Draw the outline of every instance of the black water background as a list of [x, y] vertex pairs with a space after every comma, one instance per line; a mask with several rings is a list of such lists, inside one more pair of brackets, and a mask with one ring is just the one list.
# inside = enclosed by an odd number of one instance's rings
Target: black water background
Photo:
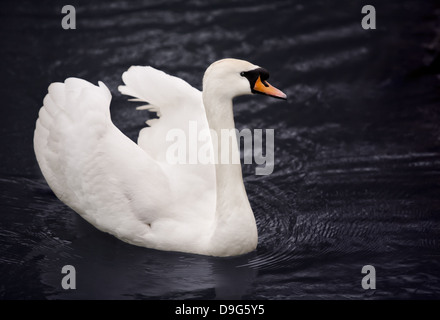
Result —
[[[191, 299], [236, 298], [259, 299], [438, 299], [440, 295], [440, 222], [439, 171], [440, 167], [439, 8], [434, 1], [369, 1], [377, 9], [377, 30], [363, 30], [360, 26], [362, 1], [323, 1], [274, 1], [260, 4], [254, 1], [189, 1], [185, 2], [119, 1], [69, 2], [77, 8], [77, 30], [62, 30], [61, 25], [63, 3], [52, 1], [6, 1], [0, 8], [0, 69], [2, 73], [0, 119], [1, 164], [0, 171], [0, 297], [4, 299]], [[258, 251], [243, 257], [222, 259], [177, 253], [160, 252], [128, 245], [95, 229], [55, 198], [41, 176], [32, 150], [32, 135], [39, 107], [50, 83], [72, 76], [106, 83], [113, 95], [111, 111], [114, 123], [134, 141], [149, 114], [135, 110], [117, 91], [121, 75], [130, 65], [151, 65], [184, 79], [199, 89], [204, 70], [211, 62], [226, 57], [246, 59], [271, 71], [271, 82], [288, 94], [289, 100], [284, 102], [262, 97], [243, 97], [236, 100], [235, 112], [237, 128], [275, 129], [275, 170], [271, 176], [254, 176], [254, 165], [244, 166], [245, 185], [258, 222], [260, 237]], [[77, 290], [66, 291], [61, 288], [61, 267], [67, 264], [75, 265], [77, 272]], [[361, 286], [361, 267], [368, 264], [376, 266], [377, 290], [364, 290]]]

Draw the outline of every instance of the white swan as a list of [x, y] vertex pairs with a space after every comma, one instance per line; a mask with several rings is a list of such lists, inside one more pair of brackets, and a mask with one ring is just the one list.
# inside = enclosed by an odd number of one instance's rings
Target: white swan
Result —
[[157, 111], [160, 118], [147, 123], [152, 126], [141, 129], [136, 145], [111, 122], [109, 107], [112, 94], [102, 82], [97, 86], [79, 78], [67, 78], [64, 83], [51, 83], [39, 114], [34, 135], [34, 149], [38, 163], [47, 182], [58, 198], [99, 229], [132, 244], [162, 250], [187, 252], [206, 255], [221, 256], [241, 255], [256, 249], [258, 239], [255, 219], [245, 191], [240, 164], [171, 164], [166, 161], [166, 148], [165, 137], [168, 131], [177, 127], [188, 133], [188, 121], [196, 121], [198, 130], [211, 129], [219, 133], [221, 129], [235, 129], [231, 99], [237, 96], [254, 93], [260, 93], [284, 99], [286, 95], [266, 82], [268, 75], [267, 71], [246, 61], [234, 59], [223, 59], [214, 63], [206, 70], [203, 80], [203, 93], [182, 80], [150, 67], [133, 66], [122, 75], [125, 86], [118, 87], [121, 93], [135, 97], [137, 101], [149, 102], [146, 108]]

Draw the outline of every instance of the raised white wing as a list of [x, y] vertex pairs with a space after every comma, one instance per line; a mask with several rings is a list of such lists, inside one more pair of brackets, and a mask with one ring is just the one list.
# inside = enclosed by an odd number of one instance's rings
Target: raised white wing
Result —
[[[119, 86], [120, 92], [133, 97], [135, 101], [141, 101], [147, 103], [142, 109], [147, 109], [158, 112], [159, 119], [150, 120], [146, 123], [151, 126], [144, 128], [139, 132], [138, 145], [153, 158], [164, 164], [167, 173], [173, 181], [173, 188], [180, 197], [179, 202], [185, 205], [182, 209], [190, 203], [198, 210], [198, 218], [202, 215], [213, 215], [215, 207], [215, 168], [213, 163], [207, 164], [201, 164], [198, 157], [200, 151], [210, 150], [204, 154], [212, 153], [212, 147], [209, 135], [209, 129], [201, 92], [181, 79], [167, 74], [150, 66], [132, 66], [121, 76], [126, 86]], [[183, 141], [185, 164], [168, 166], [174, 160], [167, 158], [167, 150]], [[173, 139], [172, 133], [177, 131], [183, 134], [184, 140]], [[202, 131], [206, 134], [199, 135]]]
[[156, 159], [165, 161], [166, 151], [168, 147], [172, 144], [172, 141], [166, 141], [167, 134], [172, 130], [181, 130], [187, 138], [190, 138], [189, 126], [193, 126], [199, 132], [208, 128], [201, 92], [181, 79], [167, 74], [150, 66], [132, 66], [121, 76], [126, 86], [118, 86], [121, 93], [134, 97], [133, 101], [141, 101], [149, 104], [139, 108], [157, 112], [159, 119], [148, 120], [147, 123], [150, 127], [143, 128], [139, 134], [138, 141], [138, 145]]
[[101, 230], [109, 232], [123, 239], [129, 239], [133, 243], [142, 244], [150, 225], [159, 215], [166, 217], [167, 212], [162, 209], [169, 203], [156, 191], [160, 189], [164, 193], [171, 193], [168, 178], [160, 165], [156, 161], [116, 128], [111, 121], [109, 109], [111, 94], [102, 82], [97, 87], [82, 79], [70, 78], [63, 83], [54, 83], [50, 85], [38, 118], [34, 135], [34, 150], [43, 175], [57, 197]]

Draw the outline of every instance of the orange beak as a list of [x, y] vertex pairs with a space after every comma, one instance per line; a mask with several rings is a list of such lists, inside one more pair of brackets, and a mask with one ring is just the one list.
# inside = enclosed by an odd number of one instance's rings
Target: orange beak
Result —
[[272, 86], [266, 81], [261, 81], [260, 75], [255, 83], [253, 90], [258, 93], [264, 94], [270, 96], [281, 99], [287, 100], [287, 96], [283, 92], [276, 88]]

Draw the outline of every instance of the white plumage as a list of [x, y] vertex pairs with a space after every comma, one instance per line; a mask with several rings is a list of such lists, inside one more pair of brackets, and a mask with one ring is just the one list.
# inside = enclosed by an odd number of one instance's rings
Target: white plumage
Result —
[[[240, 165], [188, 164], [169, 164], [165, 156], [168, 145], [164, 138], [169, 130], [179, 128], [188, 134], [188, 122], [196, 121], [198, 130], [233, 128], [232, 98], [237, 95], [252, 93], [247, 79], [240, 76], [240, 72], [259, 68], [247, 62], [233, 59], [226, 59], [215, 63], [205, 73], [203, 94], [182, 80], [150, 67], [133, 66], [122, 75], [125, 86], [119, 86], [120, 92], [133, 97], [138, 101], [149, 103], [146, 108], [158, 112], [160, 118], [147, 123], [152, 126], [144, 128], [140, 131], [137, 144], [124, 135], [111, 121], [109, 108], [111, 99], [110, 90], [101, 82], [96, 86], [82, 79], [68, 78], [62, 83], [51, 83], [40, 110], [34, 136], [34, 146], [36, 157], [45, 178], [57, 197], [96, 227], [132, 244], [163, 250], [179, 251], [220, 256], [238, 255], [254, 250], [257, 244], [257, 232], [254, 218], [243, 184]], [[225, 86], [231, 87], [228, 94], [222, 93]]]

